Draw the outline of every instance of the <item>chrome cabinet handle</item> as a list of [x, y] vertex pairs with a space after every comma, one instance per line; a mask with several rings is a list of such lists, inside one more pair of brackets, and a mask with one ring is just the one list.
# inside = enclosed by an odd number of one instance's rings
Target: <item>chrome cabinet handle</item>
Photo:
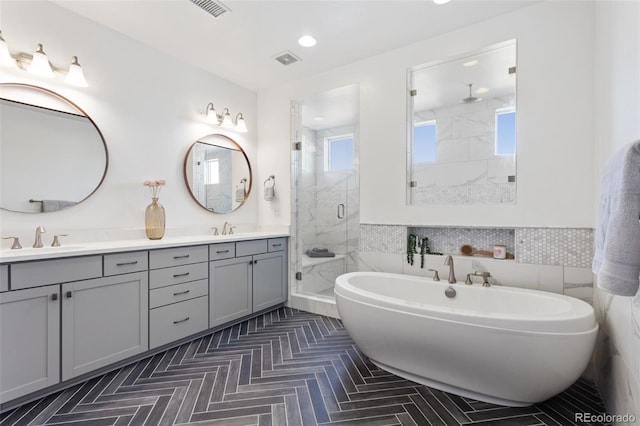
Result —
[[186, 273], [177, 274], [173, 274], [174, 279], [175, 278], [180, 277], [187, 276], [191, 273], [190, 272], [186, 272]]
[[228, 250], [220, 250], [216, 251], [217, 254], [228, 253], [229, 253], [230, 250], [226, 249]]
[[72, 298], [72, 291], [67, 291], [66, 294], [66, 298]]
[[345, 216], [345, 205], [341, 203], [337, 205], [337, 216], [339, 219], [343, 219]]
[[191, 317], [186, 317], [186, 318], [181, 320], [173, 321], [173, 324], [177, 324], [185, 322], [189, 320], [190, 318]]
[[136, 261], [126, 262], [118, 263], [115, 265], [119, 267], [124, 266], [135, 265], [139, 262], [137, 260]]
[[178, 259], [189, 258], [190, 256], [188, 253], [187, 255], [173, 256], [174, 259]]
[[173, 293], [173, 296], [177, 296], [187, 294], [191, 291], [189, 290], [187, 290], [185, 291]]
[[58, 295], [59, 294], [55, 293], [51, 295], [51, 300], [53, 301], [57, 301], [58, 299]]
[[279, 247], [283, 245], [280, 243], [276, 244], [271, 245], [274, 247]]

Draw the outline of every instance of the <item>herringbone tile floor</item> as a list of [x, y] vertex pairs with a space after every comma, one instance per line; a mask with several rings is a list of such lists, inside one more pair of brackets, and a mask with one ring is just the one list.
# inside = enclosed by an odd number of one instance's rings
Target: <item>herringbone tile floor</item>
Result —
[[574, 425], [574, 412], [602, 414], [604, 409], [596, 391], [588, 382], [580, 381], [564, 393], [536, 406], [521, 408], [502, 407], [452, 395], [405, 380], [377, 368], [355, 347], [339, 320], [287, 308], [282, 308], [151, 357], [0, 415], [0, 425], [174, 425], [271, 425], [275, 426], [316, 425]]

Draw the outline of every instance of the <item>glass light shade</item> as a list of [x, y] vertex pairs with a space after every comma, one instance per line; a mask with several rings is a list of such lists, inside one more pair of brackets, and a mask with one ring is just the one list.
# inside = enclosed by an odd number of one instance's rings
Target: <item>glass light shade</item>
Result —
[[236, 120], [236, 130], [237, 132], [246, 133], [248, 130], [244, 119], [242, 113], [238, 113]]
[[49, 77], [53, 77], [54, 73], [52, 68], [44, 51], [42, 44], [38, 44], [36, 51], [33, 56], [31, 63], [27, 69], [28, 72], [42, 76]]
[[217, 113], [212, 103], [209, 103], [206, 108], [206, 121], [211, 124], [218, 124], [219, 120], [218, 119]]
[[86, 81], [82, 68], [78, 62], [77, 56], [73, 56], [69, 71], [65, 79], [66, 83], [80, 87], [88, 87], [88, 83]]
[[16, 62], [11, 56], [8, 45], [2, 36], [0, 31], [0, 66], [16, 66]]
[[229, 112], [227, 108], [225, 108], [224, 111], [223, 116], [223, 120], [221, 124], [221, 127], [228, 129], [234, 129], [234, 124]]

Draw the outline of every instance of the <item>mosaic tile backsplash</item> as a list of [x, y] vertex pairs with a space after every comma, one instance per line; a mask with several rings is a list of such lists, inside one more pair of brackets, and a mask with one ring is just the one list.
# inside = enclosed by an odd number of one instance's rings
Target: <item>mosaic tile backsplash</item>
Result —
[[593, 246], [594, 230], [589, 228], [483, 228], [441, 227], [409, 227], [401, 225], [387, 225], [361, 224], [360, 251], [371, 252], [401, 254], [406, 252], [406, 241], [408, 234], [413, 233], [420, 238], [425, 237], [429, 238], [430, 248], [434, 251], [449, 254], [460, 254], [460, 247], [467, 243], [480, 250], [492, 250], [493, 244], [502, 244], [507, 246], [507, 251], [515, 254], [515, 262], [520, 263], [546, 265], [559, 265], [571, 267], [590, 268], [593, 255]]

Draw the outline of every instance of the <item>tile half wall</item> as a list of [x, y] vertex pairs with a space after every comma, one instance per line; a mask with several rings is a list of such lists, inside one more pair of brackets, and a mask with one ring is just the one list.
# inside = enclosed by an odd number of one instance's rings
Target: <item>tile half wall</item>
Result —
[[[431, 251], [454, 255], [458, 281], [463, 281], [466, 274], [475, 271], [490, 271], [493, 284], [498, 284], [549, 291], [568, 295], [592, 302], [593, 292], [593, 277], [591, 271], [593, 252], [594, 230], [590, 228], [484, 228], [462, 227], [428, 227], [375, 224], [360, 224], [359, 269], [427, 276], [433, 276], [427, 269], [437, 269], [442, 277], [448, 273], [448, 267], [444, 266], [442, 256], [427, 255], [422, 266], [419, 254], [414, 255], [414, 265], [409, 265], [407, 258], [407, 240], [409, 233], [428, 238]], [[507, 251], [516, 255], [514, 260], [497, 260], [490, 257], [475, 256], [469, 257], [460, 255], [460, 247], [467, 243], [480, 250], [491, 250], [494, 244], [507, 245]]]

